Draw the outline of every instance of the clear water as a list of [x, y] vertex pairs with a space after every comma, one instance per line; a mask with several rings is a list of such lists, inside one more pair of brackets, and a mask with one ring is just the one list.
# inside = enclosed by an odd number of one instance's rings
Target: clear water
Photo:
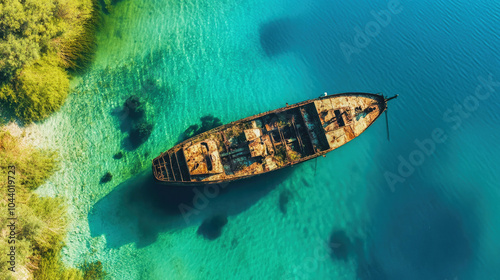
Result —
[[[45, 147], [59, 150], [62, 168], [40, 190], [41, 194], [66, 197], [70, 207], [71, 223], [63, 258], [68, 265], [77, 266], [86, 261], [101, 260], [111, 279], [494, 279], [499, 277], [500, 187], [496, 161], [500, 155], [498, 125], [499, 121], [500, 63], [498, 30], [500, 6], [496, 1], [364, 1], [289, 0], [215, 1], [125, 0], [119, 2], [110, 15], [106, 15], [98, 35], [98, 51], [92, 69], [72, 82], [74, 92], [60, 111], [38, 126]], [[175, 144], [184, 130], [209, 113], [227, 122], [317, 96], [326, 91], [332, 93], [348, 91], [383, 92], [388, 95], [400, 94], [398, 99], [390, 102], [389, 115], [391, 142], [387, 142], [384, 119], [380, 119], [359, 138], [327, 156], [272, 175], [228, 187], [187, 219], [175, 213], [179, 205], [192, 199], [192, 194], [152, 186], [150, 166], [152, 158]], [[116, 112], [132, 93], [148, 101], [149, 118], [155, 125], [150, 139], [136, 150], [124, 145], [127, 135], [120, 128], [121, 118]], [[228, 222], [217, 239], [209, 240], [196, 233], [202, 220], [217, 214], [228, 215]], [[428, 153], [420, 152], [415, 140], [431, 139], [436, 128], [447, 138]], [[348, 248], [346, 258], [333, 258], [328, 243], [333, 231], [343, 231], [350, 241], [334, 240], [334, 247]], [[402, 158], [410, 162], [414, 170], [398, 170]], [[114, 175], [111, 182], [101, 185], [100, 178], [108, 171]], [[280, 209], [280, 197], [289, 194], [286, 213]], [[389, 17], [380, 16], [378, 24], [374, 14], [392, 7]], [[366, 28], [372, 36], [364, 41], [357, 32]], [[122, 160], [112, 159], [119, 150], [125, 151]], [[348, 55], [347, 45], [358, 49]], [[464, 114], [457, 112], [465, 104]]]

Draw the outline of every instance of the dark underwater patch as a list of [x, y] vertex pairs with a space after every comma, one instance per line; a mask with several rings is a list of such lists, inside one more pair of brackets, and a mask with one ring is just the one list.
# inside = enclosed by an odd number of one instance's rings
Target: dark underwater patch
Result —
[[101, 177], [100, 182], [102, 184], [106, 183], [111, 181], [113, 176], [112, 175], [110, 172], [107, 172], [106, 174]]
[[292, 193], [288, 190], [284, 190], [280, 193], [279, 200], [279, 208], [282, 213], [285, 214], [287, 213], [287, 205], [288, 203], [292, 197]]
[[[464, 210], [469, 213], [475, 212], [472, 206], [457, 202], [451, 204], [433, 190], [417, 190], [409, 189], [401, 192], [397, 196], [385, 202], [378, 211], [374, 211], [374, 215], [377, 215], [373, 237], [367, 241], [369, 250], [367, 254], [370, 258], [362, 261], [358, 269], [358, 275], [360, 279], [453, 279], [457, 276], [466, 274], [474, 254], [474, 247], [473, 240], [477, 239], [477, 228], [464, 215]], [[373, 276], [384, 274], [383, 278]]]
[[153, 129], [153, 125], [152, 124], [145, 121], [143, 121], [133, 126], [129, 133], [129, 140], [131, 143], [133, 148], [137, 148], [138, 147], [143, 143], [147, 141], [147, 140], [150, 136]]
[[344, 230], [337, 230], [332, 232], [329, 239], [329, 245], [331, 252], [331, 257], [334, 259], [339, 259], [345, 261], [351, 253], [353, 249], [353, 245], [351, 241]]
[[223, 124], [220, 119], [211, 115], [206, 115], [200, 118], [201, 124], [202, 125], [194, 124], [188, 127], [180, 137], [180, 141], [187, 139], [217, 127], [223, 125]]
[[278, 55], [289, 50], [293, 39], [294, 27], [294, 21], [289, 18], [283, 18], [268, 22], [260, 26], [259, 32], [260, 36], [260, 42], [263, 49], [265, 53], [269, 56], [273, 56]]
[[387, 279], [383, 271], [375, 258], [368, 253], [365, 249], [367, 242], [356, 236], [351, 236], [347, 235], [346, 230], [338, 229], [332, 232], [329, 238], [330, 256], [335, 261], [346, 261], [350, 258], [355, 259], [357, 264], [356, 275], [357, 273], [357, 279], [366, 280], [378, 280]]
[[120, 127], [121, 131], [129, 134], [124, 145], [126, 149], [132, 150], [138, 147], [148, 140], [153, 130], [154, 126], [152, 122], [148, 120], [151, 114], [148, 115], [148, 104], [137, 95], [130, 95], [125, 101], [122, 108], [114, 111], [120, 120]]
[[[207, 217], [213, 217], [213, 213], [219, 213], [224, 208], [224, 217], [239, 215], [247, 210], [281, 183], [283, 179], [290, 175], [293, 169], [284, 169], [227, 185], [220, 185], [219, 194], [213, 198], [209, 197], [207, 190], [203, 187], [178, 187], [159, 184], [155, 181], [151, 169], [147, 169], [121, 183], [110, 192], [94, 204], [88, 214], [89, 229], [92, 237], [105, 235], [108, 248], [118, 248], [129, 243], [135, 243], [138, 249], [149, 245], [156, 241], [159, 233], [179, 230], [189, 226], [200, 226], [201, 221], [206, 220], [205, 226], [198, 230], [200, 234], [207, 233], [208, 237], [216, 238], [223, 230], [223, 225], [218, 225], [209, 222]], [[232, 242], [231, 246], [237, 246], [238, 240]], [[228, 223], [223, 220], [219, 224]], [[140, 170], [140, 163], [136, 169]]]
[[226, 225], [228, 221], [227, 216], [223, 215], [217, 215], [215, 216], [207, 219], [203, 221], [203, 222], [198, 229], [197, 233], [200, 235], [204, 236], [205, 238], [209, 240], [213, 240], [217, 238], [221, 235], [222, 231], [222, 228]]
[[113, 155], [113, 158], [117, 160], [120, 159], [124, 158], [123, 157], [123, 153], [124, 152], [121, 151], [117, 152], [117, 153]]

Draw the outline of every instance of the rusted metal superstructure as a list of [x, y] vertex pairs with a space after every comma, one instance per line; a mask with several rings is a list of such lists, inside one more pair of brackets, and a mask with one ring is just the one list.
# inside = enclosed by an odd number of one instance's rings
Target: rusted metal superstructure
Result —
[[321, 156], [345, 144], [361, 134], [387, 109], [387, 99], [380, 94], [350, 92], [320, 97], [242, 119], [210, 130], [186, 140], [160, 155], [153, 160], [153, 172], [156, 180], [169, 184], [180, 185], [195, 185], [220, 183], [242, 179], [287, 167]]

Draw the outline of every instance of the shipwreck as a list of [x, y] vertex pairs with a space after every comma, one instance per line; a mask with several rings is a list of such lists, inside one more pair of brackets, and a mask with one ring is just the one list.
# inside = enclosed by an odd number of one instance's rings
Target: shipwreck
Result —
[[215, 128], [190, 138], [176, 145], [153, 159], [152, 166], [154, 176], [157, 181], [173, 185], [194, 185], [224, 183], [259, 175], [301, 163], [323, 155], [344, 145], [364, 132], [387, 108], [387, 102], [397, 96], [389, 98], [379, 94], [351, 92], [323, 96], [252, 116]]

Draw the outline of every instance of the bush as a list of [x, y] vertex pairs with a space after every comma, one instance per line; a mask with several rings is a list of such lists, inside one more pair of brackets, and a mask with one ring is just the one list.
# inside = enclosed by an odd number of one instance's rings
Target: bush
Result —
[[11, 0], [3, 0], [0, 6], [0, 40], [0, 75], [7, 80], [20, 69], [39, 57], [41, 53], [47, 52], [49, 40], [59, 34], [61, 26], [54, 20], [53, 15], [55, 7], [54, 1], [33, 1]]
[[83, 279], [83, 274], [80, 270], [73, 268], [66, 268], [61, 260], [59, 256], [60, 252], [59, 250], [54, 250], [45, 254], [38, 264], [38, 269], [34, 271], [34, 279], [41, 280], [58, 280], [56, 279], [65, 280], [79, 280]]
[[[60, 252], [64, 245], [63, 239], [66, 233], [66, 227], [67, 223], [65, 215], [66, 208], [61, 198], [39, 197], [32, 191], [42, 184], [54, 172], [56, 165], [55, 154], [50, 152], [38, 150], [31, 147], [24, 147], [19, 144], [19, 140], [6, 131], [0, 131], [0, 177], [7, 178], [9, 166], [16, 166], [15, 180], [16, 184], [16, 213], [17, 218], [16, 255], [16, 271], [27, 270], [32, 272], [35, 279], [49, 280], [56, 279], [82, 279], [82, 273], [75, 269], [67, 269], [60, 259]], [[0, 279], [8, 279], [14, 275], [8, 269], [7, 254], [11, 245], [7, 243], [6, 238], [0, 238]], [[7, 211], [0, 211], [0, 232], [7, 232], [7, 219], [9, 215]], [[0, 207], [6, 210], [8, 201], [6, 193], [1, 196]], [[6, 182], [1, 181], [0, 187], [6, 190]]]
[[61, 198], [43, 197], [39, 197], [33, 194], [28, 201], [28, 206], [32, 213], [24, 213], [26, 217], [30, 217], [31, 214], [32, 219], [24, 222], [25, 226], [32, 224], [36, 231], [25, 235], [20, 232], [19, 236], [31, 241], [34, 251], [39, 254], [42, 255], [49, 253], [52, 251], [59, 251], [64, 245], [63, 240], [66, 230], [67, 221], [65, 216], [66, 208]]
[[20, 120], [27, 123], [43, 119], [56, 110], [62, 105], [68, 93], [69, 83], [67, 75], [63, 68], [78, 71], [87, 67], [91, 61], [96, 48], [96, 40], [95, 31], [100, 16], [98, 0], [32, 0], [28, 1], [20, 0], [2, 0], [0, 6], [0, 103], [6, 103]]
[[53, 57], [46, 57], [43, 59], [39, 60], [31, 66], [23, 68], [14, 79], [11, 86], [6, 85], [2, 87], [0, 98], [4, 99], [21, 121], [28, 123], [41, 120], [60, 108], [64, 102], [69, 90], [69, 81], [68, 76], [62, 68], [58, 67]]
[[80, 0], [76, 1], [66, 0], [34, 0], [30, 1], [16, 0], [3, 0], [0, 6], [0, 57], [0, 76], [7, 80], [19, 70], [41, 56], [55, 50], [67, 65], [68, 68], [76, 68], [86, 65], [95, 49], [95, 29], [99, 19], [99, 5], [97, 0]]

